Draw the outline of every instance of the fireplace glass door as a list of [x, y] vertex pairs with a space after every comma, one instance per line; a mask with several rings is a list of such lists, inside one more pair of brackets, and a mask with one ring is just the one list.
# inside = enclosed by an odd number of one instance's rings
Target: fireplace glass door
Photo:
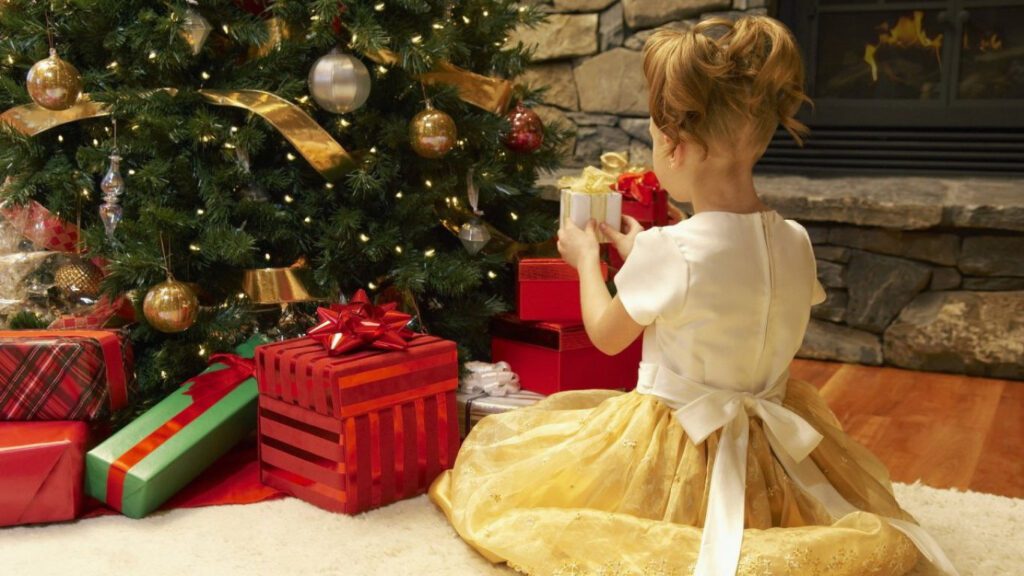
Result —
[[778, 0], [776, 16], [792, 30], [802, 51], [807, 72], [807, 91], [815, 106], [805, 106], [797, 117], [813, 129], [805, 149], [801, 149], [781, 130], [762, 162], [787, 170], [798, 166], [836, 172], [844, 169], [958, 172], [965, 173], [1024, 173], [1024, 0]]

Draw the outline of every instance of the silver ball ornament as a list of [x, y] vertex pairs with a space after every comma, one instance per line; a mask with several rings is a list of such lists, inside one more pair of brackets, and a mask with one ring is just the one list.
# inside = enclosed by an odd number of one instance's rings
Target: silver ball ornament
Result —
[[325, 110], [334, 113], [346, 113], [357, 109], [363, 105], [370, 94], [371, 84], [369, 71], [362, 61], [350, 54], [342, 53], [336, 48], [316, 61], [309, 71], [308, 84], [310, 94], [316, 103]]

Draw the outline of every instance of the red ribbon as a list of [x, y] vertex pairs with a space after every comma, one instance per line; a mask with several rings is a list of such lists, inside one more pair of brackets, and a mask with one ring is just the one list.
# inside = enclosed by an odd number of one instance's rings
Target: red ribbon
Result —
[[317, 313], [320, 323], [308, 331], [307, 335], [321, 343], [327, 350], [329, 355], [340, 355], [369, 347], [387, 350], [399, 350], [408, 347], [408, 341], [417, 335], [406, 327], [411, 319], [410, 315], [395, 310], [397, 303], [392, 302], [379, 306], [372, 304], [364, 291], [360, 289], [347, 304], [333, 304], [329, 308], [319, 307]]
[[127, 377], [124, 357], [122, 351], [122, 343], [120, 337], [113, 332], [98, 330], [13, 330], [11, 331], [0, 331], [0, 337], [15, 338], [83, 338], [97, 341], [101, 348], [109, 393], [110, 404], [113, 411], [119, 410], [127, 405]]
[[654, 201], [655, 195], [661, 189], [659, 181], [653, 171], [647, 171], [642, 173], [634, 172], [627, 172], [619, 175], [614, 189], [620, 192], [645, 206], [649, 205]]
[[113, 462], [108, 473], [106, 503], [112, 507], [120, 511], [123, 505], [124, 482], [130, 469], [175, 435], [179, 431], [195, 420], [255, 373], [255, 362], [251, 359], [244, 358], [234, 354], [213, 354], [209, 362], [224, 364], [226, 368], [200, 374], [186, 382], [183, 386], [192, 385], [184, 394], [192, 398], [193, 402], [143, 439]]

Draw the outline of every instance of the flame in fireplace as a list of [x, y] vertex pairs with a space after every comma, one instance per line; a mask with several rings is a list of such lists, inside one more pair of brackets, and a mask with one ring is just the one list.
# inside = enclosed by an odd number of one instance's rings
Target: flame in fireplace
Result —
[[890, 29], [888, 22], [883, 22], [880, 27], [882, 31], [879, 35], [877, 44], [866, 44], [865, 48], [864, 61], [871, 67], [872, 80], [878, 82], [878, 67], [874, 56], [879, 47], [887, 45], [903, 48], [917, 47], [934, 49], [936, 60], [940, 62], [940, 56], [943, 37], [941, 33], [933, 37], [929, 37], [922, 27], [924, 11], [913, 11], [913, 19], [902, 15], [895, 26]]
[[[982, 33], [977, 43], [977, 47], [978, 51], [983, 52], [998, 51], [1003, 48], [1003, 43], [1002, 39], [997, 32], [989, 32], [987, 33]], [[965, 29], [963, 37], [963, 49], [968, 50], [972, 48], [969, 38], [968, 33]]]

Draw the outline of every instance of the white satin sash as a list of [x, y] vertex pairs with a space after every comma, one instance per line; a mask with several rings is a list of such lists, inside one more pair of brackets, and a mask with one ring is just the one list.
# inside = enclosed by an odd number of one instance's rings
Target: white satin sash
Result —
[[[698, 445], [715, 431], [722, 430], [709, 485], [708, 508], [694, 576], [718, 576], [735, 575], [738, 566], [744, 530], [746, 470], [750, 414], [761, 418], [771, 448], [794, 483], [821, 503], [834, 520], [858, 510], [839, 494], [809, 456], [823, 438], [805, 419], [782, 405], [789, 376], [788, 369], [760, 392], [752, 393], [718, 389], [690, 380], [654, 363], [641, 362], [637, 392], [655, 396], [668, 405], [690, 439]], [[936, 541], [917, 524], [884, 516], [885, 521], [907, 536], [927, 559], [946, 574], [959, 575]]]

